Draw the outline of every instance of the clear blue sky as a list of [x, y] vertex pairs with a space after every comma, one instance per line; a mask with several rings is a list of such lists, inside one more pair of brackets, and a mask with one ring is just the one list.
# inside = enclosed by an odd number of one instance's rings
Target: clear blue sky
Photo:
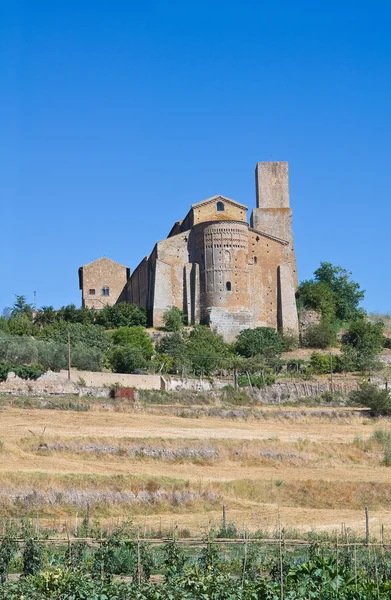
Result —
[[105, 255], [134, 269], [158, 240], [165, 237], [174, 221], [184, 216], [190, 204], [220, 192], [253, 208], [255, 200], [254, 169], [256, 161], [288, 160], [299, 278], [307, 279], [323, 260], [347, 267], [366, 290], [365, 308], [375, 311], [391, 311], [390, 244], [391, 200], [391, 10], [389, 2], [280, 2], [184, 1], [151, 2], [84, 0], [0, 0], [0, 125], [1, 263], [0, 310], [13, 302], [14, 294], [25, 294], [31, 302], [36, 289], [38, 305], [80, 304], [77, 267]]

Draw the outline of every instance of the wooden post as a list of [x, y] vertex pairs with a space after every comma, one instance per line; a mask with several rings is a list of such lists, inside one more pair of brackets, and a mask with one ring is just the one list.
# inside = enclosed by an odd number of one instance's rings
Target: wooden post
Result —
[[223, 508], [223, 527], [224, 533], [226, 530], [226, 524], [227, 526], [226, 519], [226, 506], [224, 503]]
[[68, 380], [72, 379], [71, 378], [71, 349], [70, 336], [70, 332], [68, 329]]
[[280, 518], [280, 512], [278, 512], [278, 518], [279, 540], [279, 547], [280, 569], [280, 600], [284, 600], [284, 586], [283, 559], [282, 537], [281, 521]]
[[365, 507], [365, 516], [366, 534], [366, 545], [370, 544], [369, 543], [369, 518], [368, 507]]
[[336, 596], [338, 599], [339, 585], [339, 558], [338, 539], [338, 532], [336, 535]]

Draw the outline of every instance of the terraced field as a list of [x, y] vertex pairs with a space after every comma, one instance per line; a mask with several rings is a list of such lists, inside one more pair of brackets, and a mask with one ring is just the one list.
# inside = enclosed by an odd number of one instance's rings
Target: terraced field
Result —
[[202, 406], [191, 408], [175, 405], [131, 407], [91, 405], [88, 411], [55, 410], [32, 408], [17, 408], [4, 401], [0, 413], [0, 513], [16, 516], [27, 515], [60, 522], [80, 518], [89, 510], [96, 519], [137, 519], [146, 527], [169, 528], [175, 523], [194, 534], [210, 522], [220, 523], [223, 503], [227, 508], [227, 519], [251, 529], [273, 530], [279, 512], [284, 527], [306, 530], [313, 528], [332, 530], [344, 525], [362, 533], [364, 529], [364, 507], [369, 506], [371, 533], [377, 535], [383, 522], [386, 539], [391, 527], [391, 469], [387, 458], [388, 438], [391, 434], [391, 420], [371, 420], [364, 411], [340, 408], [270, 407], [219, 410], [219, 416], [210, 416], [211, 411]]

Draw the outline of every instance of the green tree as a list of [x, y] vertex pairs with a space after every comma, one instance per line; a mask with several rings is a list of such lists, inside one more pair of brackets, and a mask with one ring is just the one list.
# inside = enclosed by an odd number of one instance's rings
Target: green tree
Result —
[[145, 359], [150, 359], [154, 351], [152, 341], [142, 326], [134, 326], [132, 327], [121, 327], [111, 333], [111, 340], [114, 345], [127, 346], [134, 348], [140, 349]]
[[125, 302], [121, 302], [112, 306], [105, 306], [102, 310], [97, 311], [96, 320], [97, 324], [103, 325], [106, 329], [116, 329], [121, 327], [146, 326], [147, 322], [147, 314], [145, 308]]
[[102, 326], [86, 323], [85, 324], [76, 322], [60, 322], [47, 326], [40, 330], [38, 335], [41, 339], [52, 340], [56, 342], [66, 344], [68, 341], [68, 333], [69, 331], [71, 344], [73, 346], [80, 344], [91, 347], [96, 347], [103, 351], [107, 349], [109, 342], [108, 337]]
[[27, 315], [32, 321], [33, 309], [32, 305], [27, 302], [26, 296], [22, 295], [16, 295], [14, 303], [11, 309], [11, 318], [12, 318], [21, 314]]
[[334, 266], [330, 263], [326, 262], [322, 262], [319, 268], [314, 272], [315, 280], [318, 282], [327, 284], [334, 293], [336, 300], [336, 318], [341, 321], [349, 321], [355, 319], [361, 318], [365, 315], [365, 311], [359, 306], [365, 295], [365, 291], [361, 290], [360, 285], [356, 282], [350, 279], [351, 273], [345, 269], [339, 266]]
[[62, 307], [57, 311], [57, 317], [58, 321], [64, 321], [68, 323], [95, 324], [97, 320], [97, 316], [99, 313], [99, 311], [85, 307], [78, 309], [74, 304], [70, 304]]
[[235, 348], [238, 353], [239, 354], [248, 358], [257, 356], [263, 358], [268, 362], [273, 362], [280, 357], [283, 350], [283, 339], [273, 328], [267, 327], [259, 327], [254, 329], [246, 329], [240, 332], [236, 341]]
[[381, 322], [373, 323], [367, 320], [361, 320], [351, 323], [342, 338], [342, 343], [353, 347], [360, 351], [368, 351], [376, 354], [380, 353], [383, 347], [384, 333], [384, 327]]
[[382, 351], [384, 335], [383, 336], [384, 327], [382, 323], [372, 323], [364, 319], [351, 323], [342, 338], [342, 344], [341, 351], [342, 353], [341, 360], [345, 373], [347, 369], [368, 372], [378, 370], [381, 366], [378, 359], [379, 353]]
[[224, 359], [228, 356], [228, 345], [224, 343], [222, 336], [215, 334], [206, 326], [199, 325], [194, 327], [189, 336], [186, 346], [186, 357], [195, 373], [208, 375], [212, 373], [224, 363]]
[[115, 373], [131, 373], [137, 370], [142, 370], [147, 368], [147, 362], [140, 347], [139, 348], [130, 346], [119, 346], [114, 348], [110, 351], [108, 359], [110, 366]]
[[178, 333], [174, 333], [172, 334], [168, 334], [163, 336], [156, 346], [156, 351], [159, 353], [168, 355], [175, 359], [177, 359], [182, 356], [185, 352], [186, 348], [186, 343], [184, 338]]
[[312, 280], [304, 281], [300, 284], [296, 295], [298, 308], [300, 308], [318, 311], [322, 316], [322, 318], [328, 322], [333, 322], [336, 318], [336, 299], [335, 294], [331, 287], [326, 283]]
[[174, 306], [168, 308], [165, 312], [163, 316], [163, 320], [164, 324], [166, 330], [172, 332], [178, 332], [182, 330], [186, 322], [186, 318], [182, 310]]
[[39, 326], [42, 327], [55, 323], [58, 319], [58, 315], [53, 306], [44, 306], [39, 309], [35, 315], [34, 319], [34, 323]]
[[360, 319], [365, 315], [365, 311], [359, 306], [364, 297], [365, 293], [360, 287], [358, 283], [350, 279], [351, 273], [341, 267], [333, 265], [327, 262], [322, 262], [319, 267], [314, 273], [314, 279], [303, 281], [299, 286], [297, 293], [297, 298], [298, 306], [303, 308], [315, 310], [321, 313], [323, 318], [326, 322], [331, 323], [336, 320], [343, 322]]
[[37, 326], [35, 326], [30, 317], [27, 313], [21, 312], [15, 314], [8, 322], [7, 330], [11, 335], [26, 336], [32, 336], [36, 334], [37, 330]]
[[387, 416], [391, 414], [391, 399], [389, 389], [380, 389], [366, 382], [359, 385], [360, 389], [350, 392], [349, 397], [353, 404], [369, 408], [374, 416], [378, 416], [380, 415]]

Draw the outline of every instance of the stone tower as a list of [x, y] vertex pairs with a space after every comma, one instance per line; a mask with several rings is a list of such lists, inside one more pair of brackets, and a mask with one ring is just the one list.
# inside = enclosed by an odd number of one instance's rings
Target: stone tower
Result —
[[290, 207], [288, 173], [288, 162], [262, 162], [257, 164], [255, 169], [256, 189], [256, 208], [252, 210], [251, 221], [251, 225], [254, 229], [265, 232], [277, 238], [288, 241], [287, 257], [292, 269], [292, 275], [297, 288], [297, 275], [296, 262], [293, 239], [292, 220], [292, 211]]

